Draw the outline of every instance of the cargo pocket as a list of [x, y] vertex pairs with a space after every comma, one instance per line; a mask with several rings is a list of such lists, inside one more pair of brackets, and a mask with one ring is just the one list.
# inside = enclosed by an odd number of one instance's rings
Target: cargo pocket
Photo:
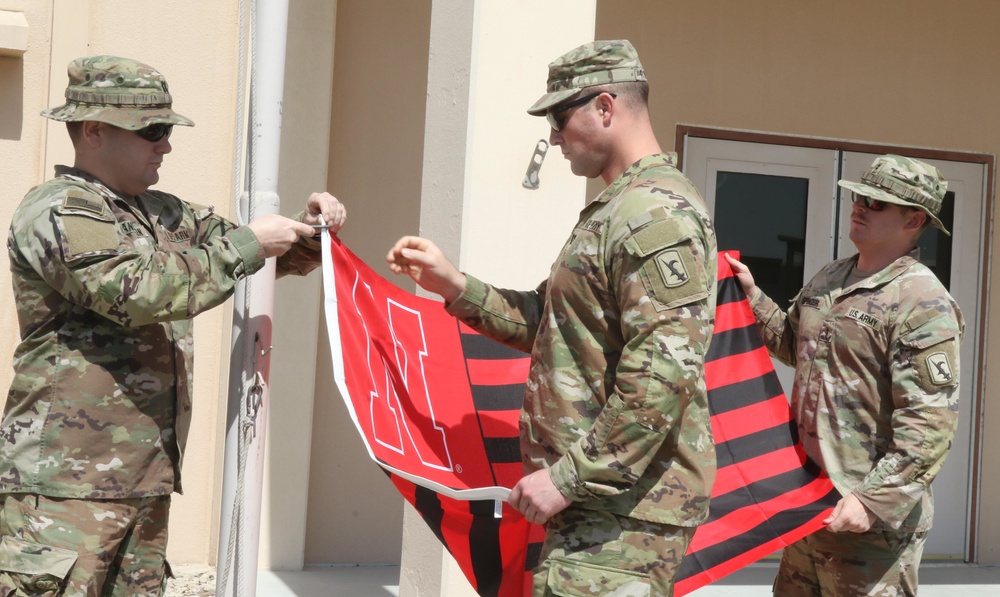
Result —
[[0, 541], [0, 595], [7, 595], [6, 589], [16, 589], [15, 594], [23, 594], [41, 597], [56, 596], [64, 586], [69, 573], [79, 556], [75, 551], [53, 547], [30, 541], [5, 535]]
[[553, 559], [548, 562], [548, 570], [545, 595], [563, 597], [648, 597], [650, 593], [649, 577], [616, 569], [594, 566], [572, 561]]

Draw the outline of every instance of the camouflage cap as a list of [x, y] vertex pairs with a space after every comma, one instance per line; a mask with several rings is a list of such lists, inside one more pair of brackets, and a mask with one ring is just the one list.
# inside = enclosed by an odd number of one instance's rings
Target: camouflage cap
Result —
[[156, 123], [190, 126], [194, 126], [193, 121], [171, 110], [172, 100], [165, 78], [160, 73], [150, 66], [131, 59], [103, 55], [74, 59], [68, 66], [69, 84], [65, 92], [66, 104], [43, 111], [40, 115], [59, 121], [99, 121], [130, 130], [137, 130]]
[[916, 159], [888, 154], [876, 158], [871, 167], [862, 175], [860, 183], [843, 180], [838, 181], [838, 185], [861, 195], [865, 195], [877, 200], [913, 208], [917, 208], [926, 213], [932, 224], [946, 234], [950, 235], [937, 216], [940, 212], [948, 184], [944, 177], [936, 167]]
[[568, 52], [549, 64], [549, 72], [546, 93], [528, 109], [528, 113], [534, 116], [543, 116], [551, 108], [563, 102], [587, 87], [612, 83], [646, 81], [646, 76], [635, 49], [628, 40], [613, 40], [611, 41], [597, 41], [582, 45]]

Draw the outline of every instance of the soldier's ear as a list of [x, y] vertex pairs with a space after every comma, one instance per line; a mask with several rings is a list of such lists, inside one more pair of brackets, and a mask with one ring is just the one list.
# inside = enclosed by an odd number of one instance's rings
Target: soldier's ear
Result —
[[909, 230], [918, 230], [923, 228], [928, 219], [927, 214], [921, 210], [917, 209], [912, 209], [908, 211], [910, 212], [904, 227]]
[[106, 125], [103, 123], [95, 121], [85, 121], [82, 123], [81, 134], [81, 138], [82, 142], [91, 147], [97, 148], [101, 145], [102, 138]]

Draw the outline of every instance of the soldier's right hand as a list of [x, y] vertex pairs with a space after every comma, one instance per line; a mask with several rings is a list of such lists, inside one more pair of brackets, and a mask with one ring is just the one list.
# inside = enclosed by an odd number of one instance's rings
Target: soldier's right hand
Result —
[[267, 258], [280, 256], [287, 252], [296, 241], [302, 236], [311, 237], [315, 232], [312, 226], [277, 214], [267, 214], [256, 219], [249, 223], [248, 227], [254, 232]]
[[732, 269], [735, 276], [742, 287], [746, 296], [752, 299], [757, 291], [753, 276], [746, 265], [732, 257], [727, 253], [725, 256]]
[[466, 283], [465, 275], [458, 270], [432, 241], [420, 237], [406, 236], [397, 241], [386, 257], [390, 270], [397, 274], [407, 274], [422, 288], [440, 295], [449, 303], [457, 299], [465, 289]]

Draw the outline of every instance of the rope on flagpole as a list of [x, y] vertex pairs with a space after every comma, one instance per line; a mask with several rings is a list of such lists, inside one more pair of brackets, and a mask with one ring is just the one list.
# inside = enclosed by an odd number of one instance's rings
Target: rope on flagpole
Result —
[[[250, 78], [251, 82], [249, 125], [244, 129], [244, 91], [246, 87], [247, 56], [246, 37], [246, 0], [239, 0], [239, 33], [236, 132], [234, 143], [235, 162], [233, 183], [236, 220], [239, 225], [245, 225], [253, 219], [255, 211], [254, 201], [256, 164], [254, 146], [256, 115], [256, 101], [254, 89], [256, 81], [256, 0], [250, 0]], [[246, 390], [245, 408], [240, 409], [237, 431], [239, 435], [238, 445], [237, 484], [232, 511], [223, 573], [218, 576], [218, 595], [225, 597], [231, 574], [235, 574], [235, 596], [245, 595], [244, 576], [241, 569], [242, 563], [243, 540], [245, 535], [245, 482], [247, 461], [253, 438], [257, 412], [263, 392], [263, 378], [259, 371], [253, 376], [253, 383], [248, 385], [246, 377], [251, 351], [244, 351], [244, 362], [242, 382]], [[250, 295], [251, 277], [242, 279], [244, 286], [243, 318], [246, 322], [250, 311]], [[243, 153], [244, 133], [249, 157], [247, 171], [243, 178]], [[247, 214], [243, 212], [244, 187], [246, 191]], [[254, 356], [259, 338], [255, 338]], [[256, 368], [256, 358], [252, 364]]]

